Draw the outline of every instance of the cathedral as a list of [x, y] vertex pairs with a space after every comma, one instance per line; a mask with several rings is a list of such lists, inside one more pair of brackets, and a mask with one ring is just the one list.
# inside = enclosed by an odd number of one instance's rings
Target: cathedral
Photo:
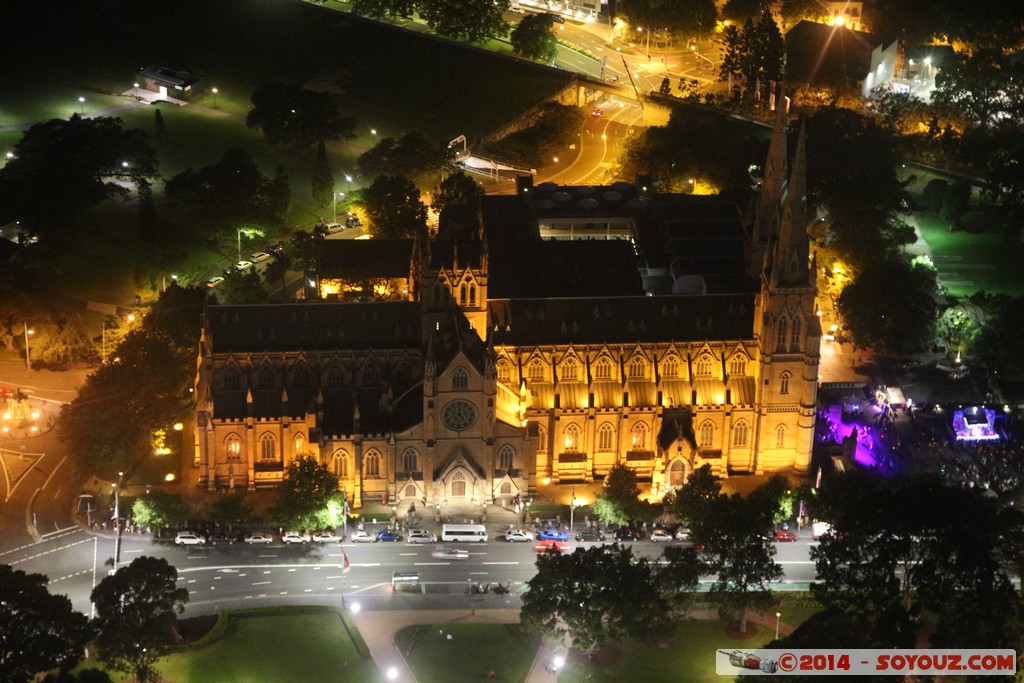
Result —
[[481, 196], [474, 205], [445, 209], [436, 232], [408, 240], [320, 240], [318, 256], [307, 272], [307, 298], [293, 304], [207, 305], [198, 359], [194, 465], [204, 488], [274, 487], [297, 455], [313, 455], [329, 467], [354, 507], [366, 500], [435, 505], [506, 504], [520, 496], [527, 499], [542, 485], [600, 481], [616, 462], [632, 467], [652, 500], [681, 485], [693, 469], [708, 464], [717, 476], [807, 471], [811, 460], [821, 331], [815, 303], [816, 269], [808, 254], [803, 133], [789, 165], [785, 111], [778, 111], [764, 174], [749, 221], [734, 203], [715, 197], [659, 194], [645, 178], [600, 187], [562, 186], [520, 178], [514, 194]]

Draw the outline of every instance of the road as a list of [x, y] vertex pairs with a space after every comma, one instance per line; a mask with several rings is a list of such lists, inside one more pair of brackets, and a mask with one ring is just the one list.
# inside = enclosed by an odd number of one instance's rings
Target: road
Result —
[[[121, 566], [142, 555], [164, 558], [178, 569], [180, 582], [190, 593], [188, 612], [193, 615], [239, 607], [287, 603], [340, 604], [343, 593], [345, 601], [358, 601], [366, 610], [442, 609], [461, 606], [484, 608], [518, 607], [525, 583], [535, 574], [536, 552], [531, 544], [512, 544], [498, 540], [463, 546], [470, 552], [467, 560], [434, 559], [435, 545], [398, 543], [282, 545], [178, 546], [140, 534], [124, 534], [122, 541]], [[47, 535], [39, 542], [1, 552], [0, 561], [23, 571], [49, 575], [51, 592], [67, 595], [75, 609], [90, 614], [90, 589], [110, 570], [115, 541], [112, 534], [93, 534], [77, 528]], [[795, 543], [777, 544], [778, 560], [786, 573], [779, 589], [805, 589], [814, 578], [814, 568], [807, 555], [812, 542], [807, 532]], [[423, 592], [391, 591], [392, 572], [418, 571]], [[513, 595], [470, 595], [471, 583], [510, 583]], [[636, 554], [655, 559], [664, 551], [662, 545], [644, 541], [630, 545]], [[346, 575], [342, 570], [345, 553], [352, 569]], [[571, 543], [569, 549], [592, 543]]]

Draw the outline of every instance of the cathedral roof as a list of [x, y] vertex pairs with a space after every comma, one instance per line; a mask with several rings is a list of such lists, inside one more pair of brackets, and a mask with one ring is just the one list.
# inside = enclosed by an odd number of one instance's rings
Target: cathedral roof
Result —
[[337, 278], [349, 280], [356, 280], [370, 278], [396, 278], [409, 277], [414, 241], [409, 239], [333, 240], [326, 239], [318, 241], [318, 273], [321, 278]]
[[623, 297], [546, 299], [509, 299], [489, 302], [489, 314], [492, 326], [490, 333], [495, 344], [518, 346], [523, 345], [571, 343], [598, 344], [602, 343], [717, 341], [750, 339], [753, 335], [754, 294], [748, 293], [694, 296]]

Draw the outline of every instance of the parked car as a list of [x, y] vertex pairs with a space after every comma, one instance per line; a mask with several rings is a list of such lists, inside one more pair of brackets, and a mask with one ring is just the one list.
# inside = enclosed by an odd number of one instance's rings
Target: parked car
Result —
[[410, 543], [435, 543], [437, 539], [435, 535], [427, 531], [414, 529], [409, 531], [407, 541]]
[[180, 532], [175, 536], [174, 543], [178, 545], [194, 545], [205, 544], [206, 540], [202, 535], [192, 532]]
[[561, 16], [557, 14], [549, 13], [548, 15], [554, 23], [563, 24], [565, 23], [565, 19]]
[[532, 532], [521, 529], [510, 529], [505, 534], [505, 540], [509, 542], [532, 542], [535, 540], [535, 536]]
[[650, 537], [651, 542], [669, 542], [674, 540], [673, 535], [666, 531], [662, 529], [656, 529], [651, 532]]
[[254, 253], [250, 256], [250, 260], [254, 263], [259, 263], [266, 260], [270, 258], [270, 254], [266, 252], [261, 252]]
[[230, 545], [234, 543], [237, 539], [232, 535], [218, 532], [209, 535], [207, 538], [207, 542], [212, 545], [221, 545], [225, 544]]
[[793, 542], [797, 541], [797, 535], [791, 531], [779, 529], [775, 531], [772, 540], [775, 542]]
[[329, 530], [315, 532], [311, 538], [312, 541], [318, 543], [338, 543], [343, 539], [334, 532]]
[[269, 533], [254, 532], [247, 535], [243, 541], [247, 544], [269, 544], [273, 542], [273, 538]]
[[584, 529], [577, 533], [575, 537], [575, 541], [598, 542], [602, 542], [606, 539], [604, 535], [600, 530], [594, 529]]
[[538, 552], [555, 552], [560, 553], [568, 549], [568, 544], [565, 542], [557, 540], [540, 540], [535, 546], [535, 550]]
[[620, 528], [615, 531], [613, 536], [616, 541], [633, 541], [642, 540], [645, 536], [642, 531], [629, 528]]
[[345, 222], [345, 226], [349, 228], [353, 228], [361, 226], [361, 220], [356, 216], [352, 215], [347, 217]]
[[292, 531], [287, 531], [282, 534], [282, 541], [287, 544], [296, 544], [294, 543], [304, 544], [310, 542], [310, 536], [304, 533]]
[[252, 267], [253, 263], [250, 261], [245, 260], [241, 260], [235, 264], [235, 269], [239, 271], [244, 271]]
[[330, 234], [334, 234], [342, 231], [345, 227], [340, 223], [331, 223], [326, 226], [326, 231]]
[[690, 537], [690, 529], [684, 526], [677, 529], [674, 535], [676, 540], [688, 540]]
[[464, 549], [442, 547], [435, 550], [431, 553], [432, 557], [438, 559], [445, 559], [464, 560], [469, 559], [469, 551]]
[[559, 529], [542, 529], [538, 535], [538, 540], [551, 540], [555, 541], [566, 542], [569, 540], [569, 536], [567, 532]]
[[218, 286], [226, 279], [222, 276], [215, 276], [208, 280], [206, 284], [207, 288], [212, 288]]
[[377, 537], [365, 531], [354, 531], [350, 536], [350, 541], [354, 543], [372, 543], [377, 541]]
[[377, 534], [377, 541], [382, 542], [398, 542], [402, 540], [402, 536], [392, 530], [384, 529]]

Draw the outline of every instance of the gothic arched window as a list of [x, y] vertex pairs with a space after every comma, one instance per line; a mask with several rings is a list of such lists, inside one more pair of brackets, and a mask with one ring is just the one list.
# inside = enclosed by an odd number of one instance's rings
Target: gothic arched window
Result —
[[461, 367], [454, 370], [452, 374], [452, 389], [466, 389], [468, 385], [468, 380], [469, 376], [467, 371]]
[[533, 359], [528, 366], [528, 378], [533, 381], [541, 381], [544, 377], [544, 365], [542, 361], [538, 359]]
[[743, 446], [747, 445], [749, 425], [744, 421], [740, 421], [734, 426], [733, 433], [733, 444], [736, 446]]
[[499, 449], [498, 456], [498, 461], [499, 469], [506, 470], [513, 469], [515, 450], [511, 445], [506, 444]]
[[496, 366], [497, 380], [507, 382], [511, 380], [512, 367], [511, 363], [504, 359], [499, 361]]
[[790, 341], [790, 351], [792, 352], [799, 351], [801, 347], [801, 334], [802, 322], [800, 318], [795, 317], [792, 322], [792, 331]]
[[235, 461], [240, 460], [242, 444], [241, 439], [236, 433], [232, 432], [225, 439], [225, 449], [228, 459]]
[[571, 381], [576, 381], [579, 377], [579, 365], [576, 360], [569, 358], [562, 365], [562, 380]]
[[714, 436], [715, 428], [714, 423], [707, 421], [702, 424], [700, 428], [699, 439], [699, 446], [701, 447], [708, 448], [712, 446], [714, 442]]
[[380, 476], [380, 453], [375, 449], [370, 449], [364, 454], [363, 465], [363, 475], [366, 477], [376, 478]]
[[334, 452], [332, 460], [334, 473], [338, 477], [348, 477], [348, 453], [344, 450], [340, 449]]
[[223, 375], [223, 386], [225, 390], [238, 390], [240, 387], [240, 376], [237, 368], [232, 366], [225, 368]]
[[260, 440], [260, 446], [261, 460], [268, 461], [272, 461], [277, 459], [276, 439], [271, 433], [265, 433]]
[[648, 443], [648, 434], [649, 430], [647, 424], [643, 422], [638, 422], [632, 429], [632, 435], [631, 440], [633, 450], [647, 450]]
[[275, 383], [274, 372], [272, 368], [268, 365], [265, 365], [260, 368], [258, 375], [258, 387], [261, 389], [273, 388]]
[[613, 427], [610, 423], [606, 422], [601, 425], [598, 431], [598, 450], [603, 451], [610, 451], [614, 450], [614, 445], [615, 431]]
[[782, 316], [777, 323], [777, 346], [776, 351], [780, 352], [784, 352], [786, 349], [788, 329], [788, 322], [786, 318]]
[[403, 471], [408, 472], [413, 472], [418, 471], [418, 453], [415, 448], [407, 448], [403, 453], [402, 457], [403, 467]]
[[646, 375], [646, 363], [644, 359], [636, 355], [630, 362], [629, 369], [629, 378], [634, 379], [643, 379]]
[[669, 377], [676, 377], [679, 373], [679, 362], [675, 357], [671, 357], [666, 359], [663, 366], [663, 375]]
[[595, 365], [594, 378], [600, 380], [604, 380], [611, 379], [611, 369], [612, 365], [610, 360], [606, 358], [600, 358]]
[[569, 424], [564, 431], [564, 446], [566, 451], [575, 451], [580, 450], [581, 435], [579, 426], [575, 424]]
[[789, 388], [791, 376], [790, 372], [783, 372], [780, 378], [780, 394], [785, 395], [789, 393]]
[[776, 447], [783, 447], [785, 443], [786, 428], [785, 425], [779, 425], [776, 429]]

